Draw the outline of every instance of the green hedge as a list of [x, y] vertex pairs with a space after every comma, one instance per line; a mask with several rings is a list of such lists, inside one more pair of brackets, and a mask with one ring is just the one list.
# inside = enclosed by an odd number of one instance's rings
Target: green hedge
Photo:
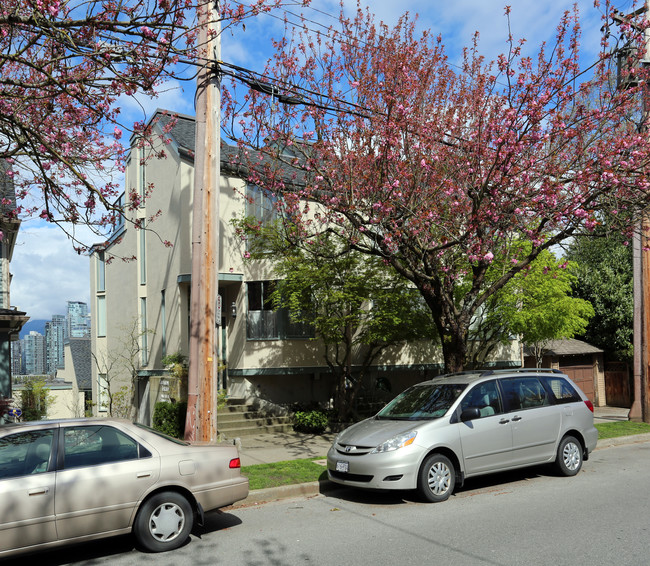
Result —
[[294, 423], [293, 427], [295, 431], [300, 432], [314, 434], [322, 434], [327, 428], [329, 419], [325, 412], [318, 410], [309, 410], [307, 411], [295, 411], [293, 418]]
[[187, 409], [187, 403], [183, 402], [178, 403], [166, 402], [157, 402], [154, 407], [152, 423], [152, 427], [156, 430], [173, 437], [181, 439], [184, 437], [185, 421]]

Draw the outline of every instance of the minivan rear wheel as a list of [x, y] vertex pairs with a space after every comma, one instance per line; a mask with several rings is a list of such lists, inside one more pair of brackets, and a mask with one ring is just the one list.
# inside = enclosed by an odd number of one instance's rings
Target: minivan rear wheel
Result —
[[565, 436], [560, 443], [558, 447], [556, 459], [556, 467], [560, 474], [567, 476], [574, 476], [579, 472], [582, 466], [583, 458], [583, 450], [582, 445], [574, 436]]
[[425, 501], [432, 502], [441, 502], [447, 500], [453, 492], [455, 484], [455, 469], [450, 459], [441, 454], [432, 454], [426, 458], [420, 469], [418, 477], [418, 491]]

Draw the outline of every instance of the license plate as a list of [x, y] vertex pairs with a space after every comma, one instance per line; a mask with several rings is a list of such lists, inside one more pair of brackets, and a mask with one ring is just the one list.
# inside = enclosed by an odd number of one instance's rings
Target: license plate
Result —
[[345, 461], [337, 461], [336, 464], [336, 470], [337, 472], [348, 473], [349, 471], [349, 462]]

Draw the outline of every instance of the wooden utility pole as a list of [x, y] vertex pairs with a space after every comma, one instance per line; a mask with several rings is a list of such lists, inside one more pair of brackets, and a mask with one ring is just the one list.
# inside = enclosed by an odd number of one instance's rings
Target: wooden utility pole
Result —
[[220, 167], [220, 89], [219, 78], [214, 71], [214, 61], [220, 57], [220, 27], [218, 21], [218, 2], [214, 0], [200, 0], [198, 14], [200, 31], [199, 38], [199, 48], [206, 60], [197, 77], [196, 106], [196, 122], [192, 219], [192, 260], [190, 314], [190, 336], [188, 390], [188, 406], [185, 430], [185, 440], [217, 441], [217, 392], [216, 303], [218, 292], [219, 191]]
[[[629, 414], [629, 420], [650, 422], [650, 251], [650, 239], [649, 235], [650, 225], [650, 214], [645, 210], [638, 224], [639, 233], [635, 235], [633, 251], [634, 305], [634, 368], [633, 392], [634, 398]], [[650, 135], [647, 124], [649, 118], [648, 97], [648, 87], [644, 85], [642, 93], [643, 117], [643, 130], [646, 135]], [[645, 43], [646, 51], [640, 64], [647, 66], [650, 59], [650, 29], [645, 29]], [[636, 15], [646, 11], [646, 19], [650, 19], [650, 0], [646, 0], [645, 7], [637, 10]]]

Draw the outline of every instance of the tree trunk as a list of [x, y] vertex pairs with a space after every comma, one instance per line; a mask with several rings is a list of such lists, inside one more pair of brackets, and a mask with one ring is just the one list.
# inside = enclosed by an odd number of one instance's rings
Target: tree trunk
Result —
[[462, 371], [465, 369], [467, 354], [467, 331], [457, 326], [441, 336], [442, 348], [445, 367], [445, 373], [452, 373]]

